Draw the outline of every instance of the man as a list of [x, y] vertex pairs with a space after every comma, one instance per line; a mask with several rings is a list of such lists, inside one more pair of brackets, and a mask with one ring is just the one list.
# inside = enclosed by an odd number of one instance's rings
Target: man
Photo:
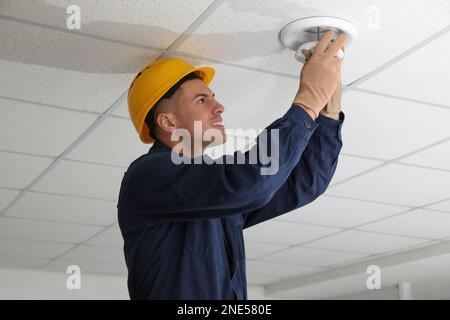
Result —
[[[334, 32], [328, 32], [322, 37], [312, 55], [305, 51], [308, 59], [301, 72], [300, 87], [292, 105], [283, 117], [275, 121], [266, 129], [270, 132], [277, 130], [279, 137], [279, 169], [274, 175], [261, 175], [261, 162], [254, 164], [211, 164], [173, 163], [174, 154], [196, 158], [200, 153], [186, 149], [173, 151], [180, 140], [172, 138], [180, 128], [194, 134], [194, 122], [199, 120], [203, 131], [215, 129], [222, 133], [222, 142], [227, 139], [221, 122], [224, 109], [207, 86], [215, 71], [209, 67], [195, 68], [180, 59], [173, 58], [153, 63], [138, 74], [131, 85], [128, 97], [130, 116], [142, 141], [148, 143], [155, 141], [148, 153], [135, 160], [129, 167], [123, 178], [118, 203], [118, 219], [125, 242], [124, 251], [128, 272], [128, 286], [131, 299], [247, 299], [243, 229], [250, 227], [310, 203], [325, 191], [335, 171], [342, 144], [341, 131], [344, 115], [340, 110], [340, 59], [335, 56], [343, 46], [345, 37], [342, 33], [333, 42]], [[201, 152], [211, 141], [202, 141]], [[249, 85], [249, 90], [257, 89]]]

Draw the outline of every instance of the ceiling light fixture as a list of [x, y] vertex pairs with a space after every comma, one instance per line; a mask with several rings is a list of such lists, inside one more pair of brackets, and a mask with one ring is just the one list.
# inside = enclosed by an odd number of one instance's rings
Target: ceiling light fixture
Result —
[[[343, 18], [326, 16], [319, 16], [315, 17], [309, 17], [295, 20], [285, 25], [281, 30], [279, 34], [279, 39], [283, 46], [295, 51], [295, 58], [299, 61], [303, 63], [305, 62], [305, 57], [301, 51], [304, 49], [309, 49], [313, 52], [316, 45], [325, 32], [329, 30], [335, 31], [335, 38], [341, 33], [346, 33], [346, 38], [344, 46], [346, 50], [356, 38], [357, 34], [355, 26], [349, 21]], [[336, 55], [342, 60], [344, 56], [344, 51], [341, 49]]]

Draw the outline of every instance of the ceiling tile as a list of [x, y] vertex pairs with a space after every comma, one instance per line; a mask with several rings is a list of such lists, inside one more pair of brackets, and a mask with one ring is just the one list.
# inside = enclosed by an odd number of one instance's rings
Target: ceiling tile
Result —
[[440, 202], [437, 204], [429, 206], [428, 208], [439, 210], [447, 211], [450, 212], [450, 200], [448, 200], [446, 201]]
[[422, 104], [379, 96], [350, 90], [345, 93], [342, 99], [343, 110], [347, 116], [342, 129], [343, 145], [342, 152], [357, 155], [361, 155], [381, 159], [391, 159], [396, 158], [450, 136], [450, 110], [432, 107]]
[[69, 244], [53, 242], [23, 240], [2, 238], [0, 241], [0, 255], [28, 256], [31, 257], [52, 258], [57, 256], [70, 249], [73, 245]]
[[127, 90], [135, 74], [147, 64], [155, 59], [160, 53], [151, 51], [79, 36], [74, 33], [65, 33], [43, 28], [0, 19], [0, 27], [3, 31], [0, 35], [0, 42], [9, 44], [0, 50], [0, 66], [3, 76], [0, 77], [0, 96], [9, 97], [80, 110], [87, 110], [102, 113], [117, 100], [119, 96]]
[[331, 195], [346, 196], [361, 199], [377, 201], [396, 204], [414, 206], [420, 206], [449, 197], [448, 187], [450, 184], [450, 172], [444, 172], [436, 170], [402, 165], [390, 164], [331, 188], [326, 192]]
[[450, 236], [450, 214], [420, 209], [417, 209], [409, 212], [361, 227], [358, 229], [373, 231], [423, 238], [438, 239], [445, 238]]
[[346, 251], [358, 253], [376, 254], [403, 249], [427, 242], [426, 240], [417, 239], [384, 234], [366, 232], [362, 231], [356, 231], [350, 230], [315, 241], [308, 243], [307, 246], [311, 248]]
[[366, 256], [365, 254], [342, 252], [314, 249], [302, 247], [295, 247], [265, 256], [262, 260], [272, 261], [282, 263], [288, 263], [316, 267], [327, 267], [360, 259]]
[[47, 167], [49, 166], [53, 159], [12, 153], [4, 152], [0, 151], [0, 176], [2, 177], [0, 181], [0, 187], [17, 188], [25, 188], [34, 179]]
[[123, 248], [124, 242], [120, 229], [116, 227], [113, 227], [108, 229], [86, 242], [88, 244], [100, 246], [111, 247]]
[[2, 14], [65, 29], [67, 16], [66, 10], [69, 6], [75, 4], [80, 7], [81, 27], [79, 33], [109, 38], [139, 45], [145, 45], [166, 48], [188, 28], [197, 18], [213, 1], [209, 0], [197, 0], [193, 2], [182, 2], [175, 0], [163, 1], [138, 1], [130, 2], [115, 0], [98, 0], [94, 1], [86, 0], [79, 0], [75, 3], [70, 0], [58, 0], [36, 1], [30, 2], [26, 0], [4, 0], [2, 4]]
[[260, 243], [256, 242], [246, 241], [245, 244], [246, 258], [249, 259], [259, 258], [260, 257], [271, 253], [282, 249], [287, 248], [288, 247], [284, 245], [280, 245], [265, 243]]
[[[450, 107], [450, 102], [448, 98], [448, 75], [450, 71], [450, 59], [448, 59], [450, 52], [450, 28], [447, 28], [448, 32], [427, 45], [401, 60], [381, 73], [361, 84], [360, 87], [380, 92], [443, 105]], [[450, 16], [450, 8], [447, 8], [446, 14], [447, 18], [447, 26]], [[437, 14], [433, 14], [431, 19], [425, 19], [430, 22]]]
[[110, 274], [126, 274], [127, 270], [126, 267], [125, 262], [114, 262], [102, 263], [85, 261], [71, 260], [62, 260], [58, 259], [51, 262], [43, 267], [44, 270], [49, 270], [64, 273], [66, 273], [68, 267], [72, 265], [76, 265], [80, 267], [81, 273]]
[[113, 115], [127, 118], [130, 121], [129, 113], [128, 108], [128, 104], [127, 99], [124, 99], [120, 101], [119, 105], [115, 110], [113, 113]]
[[422, 256], [420, 259], [407, 262], [396, 263], [390, 266], [383, 266], [381, 272], [381, 290], [368, 290], [366, 285], [369, 275], [363, 267], [351, 274], [343, 275], [339, 274], [336, 278], [325, 281], [317, 281], [309, 285], [299, 286], [285, 291], [281, 291], [270, 296], [274, 298], [301, 299], [329, 299], [340, 300], [345, 299], [370, 300], [375, 299], [394, 300], [398, 300], [398, 284], [404, 282], [408, 282], [412, 283], [413, 300], [447, 299], [449, 290], [450, 275], [448, 271], [450, 268], [450, 253], [430, 257]]
[[18, 239], [31, 240], [54, 241], [72, 243], [76, 243], [84, 240], [100, 231], [103, 228], [95, 226], [79, 225], [55, 222], [40, 221], [5, 217], [0, 217], [0, 237], [13, 238]]
[[298, 244], [330, 234], [339, 231], [340, 229], [307, 225], [273, 220], [271, 220], [244, 230], [245, 241], [251, 241], [275, 244], [282, 244], [289, 245]]
[[0, 212], [2, 212], [9, 204], [19, 193], [19, 191], [13, 190], [4, 189], [0, 189]]
[[362, 201], [338, 198], [327, 196], [322, 196], [311, 203], [305, 206], [283, 215], [279, 216], [276, 220], [303, 223], [307, 223], [344, 228], [349, 228], [385, 217], [407, 210], [405, 207], [386, 205]]
[[117, 210], [116, 203], [111, 201], [89, 199], [33, 192], [27, 192], [13, 205], [9, 209], [6, 214], [10, 216], [26, 217], [36, 219], [52, 220], [66, 222], [101, 225], [109, 225], [113, 223], [117, 220]]
[[317, 268], [312, 267], [302, 266], [291, 264], [285, 264], [265, 261], [251, 260], [246, 263], [247, 274], [251, 274], [256, 275], [272, 277], [282, 277], [284, 278], [302, 274], [309, 272]]
[[403, 158], [400, 162], [406, 163], [413, 164], [435, 168], [442, 169], [450, 171], [450, 141], [439, 144], [430, 148], [407, 157]]
[[247, 284], [250, 285], [264, 285], [273, 283], [281, 281], [284, 278], [278, 277], [270, 277], [266, 276], [256, 275], [252, 273], [247, 273]]
[[335, 173], [330, 183], [332, 185], [345, 179], [358, 174], [374, 167], [384, 162], [380, 161], [351, 156], [339, 154], [338, 164]]
[[96, 116], [90, 114], [37, 105], [29, 103], [14, 101], [0, 98], [0, 149], [41, 155], [56, 156], [60, 154], [94, 122]]
[[61, 161], [31, 189], [33, 190], [50, 192], [62, 194], [83, 196], [116, 201], [118, 197], [120, 186], [124, 173], [124, 169], [118, 168], [84, 163], [66, 160]]
[[102, 263], [120, 263], [125, 260], [123, 250], [119, 248], [106, 247], [100, 246], [80, 245], [66, 254], [60, 257], [63, 260], [81, 261], [88, 261]]
[[23, 269], [34, 268], [38, 268], [44, 264], [48, 261], [48, 259], [32, 257], [27, 257], [5, 256], [0, 256], [0, 267], [3, 268]]
[[[343, 67], [343, 75], [344, 83], [352, 82], [390, 60], [447, 25], [450, 8], [450, 3], [444, 0], [431, 2], [424, 0], [418, 0], [413, 3], [405, 1], [371, 0], [326, 1], [308, 0], [281, 1], [276, 0], [256, 2], [249, 0], [230, 0], [224, 2], [195, 32], [178, 50], [188, 53], [250, 67], [257, 68], [299, 76], [300, 64], [294, 58], [294, 51], [283, 48], [278, 39], [279, 31], [286, 24], [295, 19], [313, 16], [338, 16], [354, 22], [358, 32], [358, 38], [347, 52]], [[410, 19], [418, 17], [433, 17], [429, 19]], [[361, 58], [370, 56], [370, 59]]]
[[143, 154], [147, 153], [149, 149], [149, 145], [141, 142], [137, 134], [131, 121], [126, 119], [120, 119], [111, 117], [106, 119], [66, 156], [66, 158], [120, 166], [128, 167], [131, 162]]

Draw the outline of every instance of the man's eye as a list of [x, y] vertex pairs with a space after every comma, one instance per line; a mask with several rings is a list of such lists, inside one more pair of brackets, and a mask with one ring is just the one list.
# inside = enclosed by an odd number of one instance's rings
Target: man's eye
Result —
[[206, 99], [202, 98], [198, 100], [198, 102], [203, 101]]

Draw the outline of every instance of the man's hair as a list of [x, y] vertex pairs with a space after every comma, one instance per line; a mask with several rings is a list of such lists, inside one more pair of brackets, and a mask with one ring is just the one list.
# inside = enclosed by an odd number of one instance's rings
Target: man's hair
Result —
[[203, 79], [195, 72], [191, 72], [185, 76], [181, 79], [166, 92], [156, 103], [151, 109], [148, 113], [145, 119], [145, 123], [146, 123], [149, 129], [149, 135], [156, 141], [156, 119], [155, 114], [156, 116], [156, 110], [161, 104], [160, 102], [164, 99], [170, 99], [180, 86], [185, 82], [189, 80], [196, 79]]

